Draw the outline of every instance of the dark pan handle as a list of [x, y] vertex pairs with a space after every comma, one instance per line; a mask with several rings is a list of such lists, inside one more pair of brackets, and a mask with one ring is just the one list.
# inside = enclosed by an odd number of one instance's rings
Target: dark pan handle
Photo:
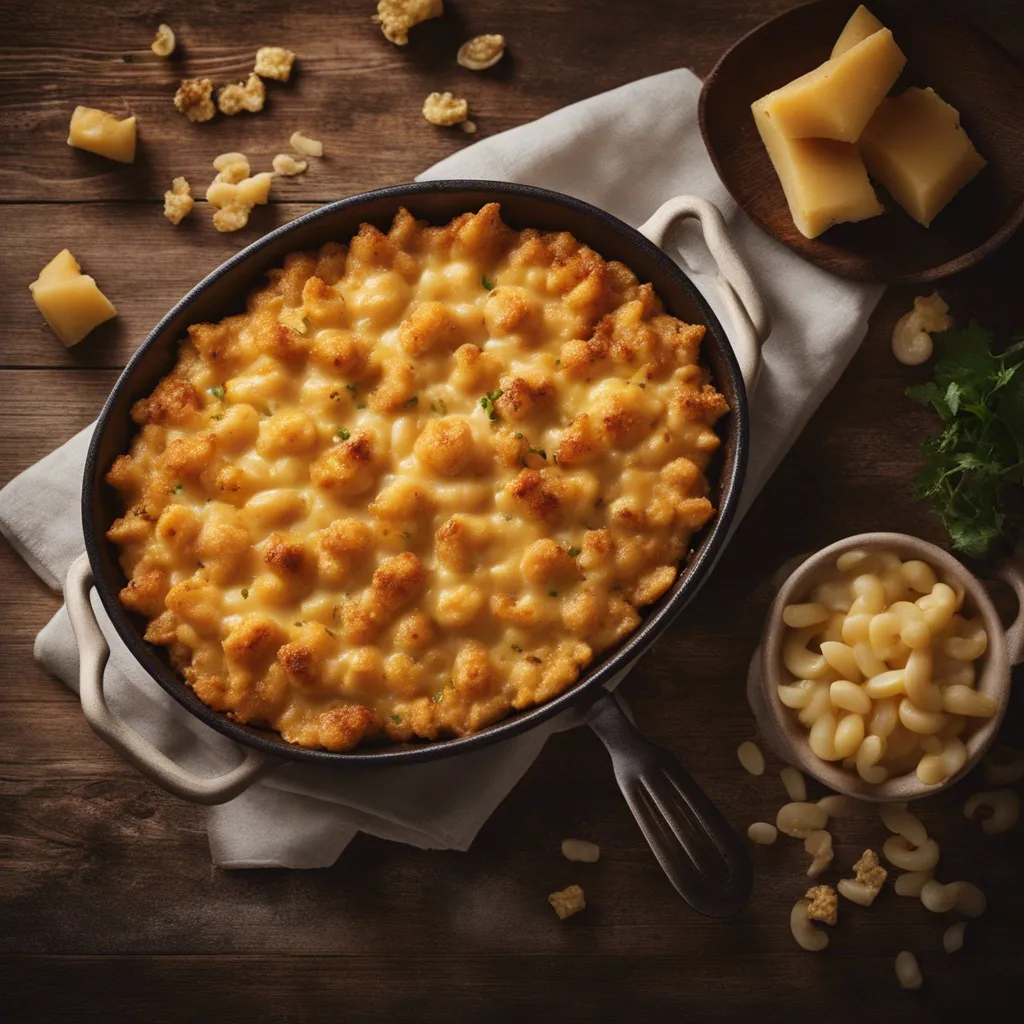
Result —
[[679, 894], [697, 911], [711, 917], [727, 917], [740, 911], [748, 900], [752, 885], [752, 870], [746, 847], [703, 791], [670, 753], [646, 740], [627, 717], [614, 694], [606, 694], [594, 704], [587, 720], [610, 753], [617, 782], [654, 854]]

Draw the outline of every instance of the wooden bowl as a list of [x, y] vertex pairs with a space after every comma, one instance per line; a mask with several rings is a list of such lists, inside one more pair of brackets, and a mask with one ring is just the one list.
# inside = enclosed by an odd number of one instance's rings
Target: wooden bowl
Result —
[[931, 87], [960, 112], [963, 126], [988, 165], [951, 202], [926, 229], [919, 225], [879, 188], [887, 212], [868, 221], [834, 226], [816, 239], [807, 239], [795, 228], [782, 190], [749, 111], [752, 101], [823, 63], [856, 5], [856, 0], [821, 0], [794, 8], [759, 27], [731, 47], [706, 79], [698, 106], [701, 130], [715, 168], [735, 200], [759, 226], [806, 259], [841, 276], [857, 280], [893, 283], [917, 283], [937, 280], [976, 264], [1009, 238], [1024, 219], [1024, 71], [994, 39], [909, 0], [869, 0], [867, 7], [889, 28], [909, 60], [893, 92], [912, 86]]
[[[994, 573], [1012, 585], [1023, 605], [1015, 624], [1005, 629], [982, 581], [944, 550], [912, 536], [893, 533], [867, 533], [836, 542], [803, 560], [781, 585], [767, 617], [758, 653], [754, 657], [748, 679], [748, 698], [758, 724], [760, 735], [779, 757], [803, 770], [833, 791], [867, 801], [884, 802], [912, 800], [931, 795], [953, 785], [976, 765], [995, 739], [1010, 699], [1011, 666], [1024, 658], [1024, 571], [1009, 562]], [[893, 551], [904, 560], [919, 559], [929, 564], [941, 580], [965, 592], [965, 604], [983, 621], [989, 640], [985, 654], [977, 662], [976, 690], [992, 697], [998, 705], [991, 719], [971, 719], [962, 738], [967, 750], [967, 762], [957, 774], [937, 785], [926, 785], [912, 772], [892, 777], [879, 784], [865, 783], [855, 771], [848, 771], [840, 764], [821, 760], [810, 748], [807, 729], [797, 721], [796, 713], [782, 704], [777, 693], [777, 685], [794, 681], [783, 665], [781, 648], [786, 629], [781, 616], [786, 605], [806, 601], [813, 588], [834, 570], [837, 556], [854, 549]]]

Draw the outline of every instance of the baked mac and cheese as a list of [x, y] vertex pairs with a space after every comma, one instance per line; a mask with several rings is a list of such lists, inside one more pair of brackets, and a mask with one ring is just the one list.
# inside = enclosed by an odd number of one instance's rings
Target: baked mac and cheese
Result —
[[640, 610], [669, 590], [692, 537], [714, 514], [704, 472], [720, 442], [713, 425], [728, 408], [698, 360], [705, 329], [667, 315], [650, 285], [566, 234], [512, 230], [493, 203], [442, 226], [428, 226], [401, 209], [387, 234], [366, 223], [349, 243], [291, 255], [249, 299], [245, 313], [190, 327], [175, 368], [131, 412], [141, 431], [106, 476], [123, 497], [126, 512], [108, 530], [129, 580], [120, 601], [148, 620], [146, 639], [169, 647], [171, 659], [201, 700], [240, 721], [270, 726], [298, 745], [345, 751], [369, 736], [400, 741], [463, 734], [563, 692], [595, 657], [637, 628]]

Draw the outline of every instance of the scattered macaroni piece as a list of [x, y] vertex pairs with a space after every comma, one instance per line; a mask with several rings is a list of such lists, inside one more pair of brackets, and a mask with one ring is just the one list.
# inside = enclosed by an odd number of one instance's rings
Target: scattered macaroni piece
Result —
[[939, 861], [940, 851], [937, 843], [930, 837], [921, 847], [915, 847], [902, 835], [892, 835], [883, 843], [883, 853], [887, 860], [896, 867], [906, 871], [916, 872], [933, 870]]
[[311, 138], [299, 131], [295, 131], [291, 136], [289, 142], [293, 149], [300, 154], [305, 156], [322, 157], [323, 153], [323, 146], [322, 142]]
[[159, 24], [155, 38], [151, 45], [152, 52], [158, 56], [163, 57], [169, 57], [174, 51], [176, 47], [176, 39], [175, 34], [171, 28], [165, 24]]
[[748, 828], [747, 833], [749, 838], [754, 842], [760, 845], [771, 845], [776, 842], [778, 834], [778, 829], [772, 824], [765, 822], [754, 822]]
[[985, 781], [992, 785], [1001, 786], [1011, 785], [1024, 779], [1024, 753], [1007, 746], [999, 746], [986, 757], [983, 762]]
[[919, 847], [923, 846], [928, 840], [927, 830], [921, 821], [909, 811], [904, 808], [881, 804], [879, 808], [880, 818], [887, 829], [892, 833], [902, 835], [912, 846]]
[[813, 857], [812, 862], [807, 871], [807, 875], [812, 878], [818, 878], [828, 867], [834, 858], [833, 841], [831, 834], [824, 830], [816, 830], [811, 832], [805, 841], [804, 846], [805, 851]]
[[92, 277], [82, 274], [78, 263], [68, 249], [64, 249], [42, 269], [36, 281], [29, 286], [37, 308], [66, 347], [71, 347], [79, 342], [97, 326], [116, 315], [116, 309], [99, 289]]
[[451, 92], [431, 92], [423, 103], [423, 116], [430, 123], [441, 126], [451, 126], [466, 121], [468, 114], [468, 100], [455, 98]]
[[925, 908], [934, 913], [946, 913], [952, 910], [956, 904], [957, 898], [957, 892], [953, 885], [945, 885], [933, 878], [925, 882], [920, 893], [920, 901]]
[[172, 184], [172, 189], [164, 193], [164, 215], [172, 224], [177, 225], [193, 211], [194, 202], [188, 181], [183, 177], [174, 177]]
[[213, 165], [217, 173], [213, 182], [226, 182], [232, 184], [237, 184], [250, 176], [251, 170], [248, 158], [243, 154], [235, 152], [229, 152], [220, 155], [214, 159]]
[[846, 898], [862, 906], [871, 906], [883, 886], [887, 876], [887, 870], [880, 865], [877, 854], [869, 848], [853, 866], [855, 873], [855, 879], [841, 879], [838, 884], [838, 891]]
[[932, 878], [932, 870], [921, 870], [901, 873], [894, 882], [894, 890], [899, 896], [920, 898], [924, 885]]
[[935, 570], [920, 559], [904, 561], [893, 550], [847, 550], [836, 559], [834, 576], [821, 580], [804, 601], [783, 609], [783, 621], [809, 623], [803, 626], [786, 625], [780, 658], [791, 679], [777, 685], [778, 698], [808, 731], [808, 744], [820, 759], [839, 763], [872, 785], [913, 771], [924, 785], [940, 785], [957, 776], [967, 764], [967, 748], [961, 737], [973, 718], [990, 718], [999, 708], [994, 698], [973, 688], [989, 641], [982, 620], [967, 609], [963, 587], [939, 580]]
[[788, 766], [781, 770], [780, 777], [788, 796], [791, 801], [800, 802], [806, 802], [807, 798], [806, 782], [802, 773], [794, 767]]
[[807, 890], [805, 896], [810, 902], [807, 911], [808, 919], [819, 921], [833, 927], [837, 923], [838, 911], [838, 898], [835, 890], [830, 885], [817, 885]]
[[909, 990], [918, 990], [922, 985], [923, 979], [918, 962], [914, 954], [909, 951], [902, 951], [895, 957], [895, 971], [901, 988]]
[[385, 38], [396, 45], [403, 46], [408, 44], [408, 33], [411, 28], [423, 21], [439, 17], [443, 14], [443, 0], [379, 0], [373, 21], [380, 24]]
[[494, 66], [501, 60], [505, 51], [505, 40], [503, 35], [497, 34], [484, 34], [472, 38], [460, 46], [457, 55], [457, 62], [462, 66], [473, 71], [482, 71]]
[[765, 770], [765, 761], [762, 753], [755, 743], [751, 741], [745, 741], [737, 748], [737, 755], [741, 765], [750, 775], [761, 776]]
[[248, 171], [248, 163], [243, 156], [239, 162], [240, 154], [226, 154], [217, 160], [222, 166], [206, 193], [207, 201], [217, 209], [212, 220], [217, 231], [228, 232], [238, 230], [246, 225], [250, 214], [255, 205], [263, 205], [267, 203], [273, 176], [270, 172], [263, 172], [237, 180], [233, 180], [243, 165]]
[[801, 839], [807, 839], [811, 832], [825, 828], [828, 820], [828, 814], [819, 805], [805, 802], [792, 802], [782, 806], [777, 815], [776, 825], [780, 831], [789, 836]]
[[224, 115], [232, 116], [243, 111], [255, 113], [262, 110], [266, 99], [266, 89], [261, 78], [256, 73], [251, 73], [245, 83], [233, 83], [218, 89], [217, 102], [219, 108]]
[[256, 54], [254, 73], [262, 78], [285, 82], [289, 80], [293, 64], [296, 58], [296, 53], [281, 47], [261, 47]]
[[895, 357], [902, 364], [912, 366], [923, 364], [931, 357], [933, 350], [931, 334], [954, 328], [954, 321], [948, 314], [948, 304], [934, 291], [929, 297], [918, 296], [914, 300], [913, 310], [900, 317], [895, 326], [892, 338], [892, 349]]
[[199, 123], [208, 121], [215, 116], [216, 110], [212, 98], [213, 82], [207, 78], [188, 78], [182, 80], [174, 97], [174, 106], [192, 122]]
[[578, 885], [571, 885], [563, 890], [549, 894], [548, 900], [560, 919], [564, 920], [586, 908], [583, 889]]
[[863, 809], [863, 803], [849, 796], [837, 794], [831, 794], [817, 801], [818, 806], [824, 809], [829, 818], [839, 818], [848, 817]]
[[467, 119], [459, 124], [460, 129], [467, 134], [474, 134], [477, 130], [477, 126], [475, 122]]
[[291, 154], [282, 153], [276, 155], [272, 161], [272, 165], [275, 172], [288, 176], [292, 176], [304, 173], [308, 169], [308, 165], [307, 161], [296, 160]]
[[133, 115], [121, 121], [113, 115], [100, 110], [78, 105], [72, 115], [67, 142], [69, 146], [92, 152], [121, 163], [130, 163], [134, 161], [136, 146], [136, 119]]
[[974, 818], [978, 810], [985, 809], [991, 813], [982, 820], [982, 828], [986, 835], [995, 835], [1009, 831], [1017, 823], [1020, 812], [1020, 801], [1015, 792], [1009, 789], [1001, 789], [994, 791], [974, 794], [964, 804], [965, 817]]
[[821, 929], [814, 927], [809, 917], [810, 900], [804, 899], [797, 902], [791, 910], [790, 921], [791, 932], [801, 948], [807, 951], [820, 951], [827, 947], [830, 937]]
[[562, 842], [561, 848], [563, 856], [572, 861], [594, 863], [598, 861], [600, 856], [600, 847], [596, 844], [586, 841], [575, 839], [567, 839]]
[[943, 947], [948, 954], [951, 954], [962, 949], [964, 942], [964, 937], [966, 922], [957, 922], [946, 929], [943, 935]]
[[922, 887], [920, 898], [923, 905], [929, 910], [936, 913], [945, 913], [954, 909], [967, 917], [974, 918], [981, 916], [987, 908], [987, 899], [984, 893], [978, 886], [966, 881], [957, 881], [945, 885], [931, 878]]

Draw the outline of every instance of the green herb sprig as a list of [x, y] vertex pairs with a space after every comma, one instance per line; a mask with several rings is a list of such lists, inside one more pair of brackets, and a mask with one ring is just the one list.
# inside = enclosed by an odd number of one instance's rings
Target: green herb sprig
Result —
[[943, 430], [923, 444], [924, 466], [916, 481], [915, 494], [935, 506], [948, 532], [955, 550], [978, 558], [988, 553], [1003, 536], [1006, 516], [1002, 502], [1007, 485], [1024, 483], [1024, 354], [1024, 337], [1018, 338], [1002, 353], [993, 352], [993, 335], [972, 321], [966, 329], [946, 331], [935, 336], [934, 380], [908, 389], [907, 396], [934, 409], [943, 421]]

